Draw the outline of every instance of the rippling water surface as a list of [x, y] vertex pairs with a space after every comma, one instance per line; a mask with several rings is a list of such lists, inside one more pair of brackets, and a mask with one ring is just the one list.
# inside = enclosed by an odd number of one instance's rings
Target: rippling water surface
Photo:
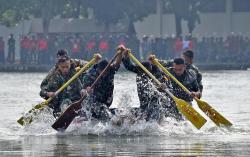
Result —
[[[208, 121], [200, 130], [195, 129], [190, 122], [177, 122], [172, 119], [165, 119], [161, 125], [151, 122], [139, 122], [133, 125], [114, 126], [111, 124], [107, 124], [86, 122], [79, 124], [70, 125], [66, 132], [62, 133], [58, 133], [50, 127], [54, 121], [53, 117], [48, 114], [43, 114], [38, 116], [38, 120], [28, 126], [24, 127], [19, 126], [16, 121], [22, 114], [30, 109], [34, 105], [42, 101], [38, 94], [40, 82], [46, 74], [44, 73], [0, 73], [0, 156], [95, 156], [250, 156], [250, 150], [250, 86], [249, 81], [250, 75], [250, 71], [204, 71], [203, 75], [204, 93], [202, 98], [233, 123], [232, 128], [219, 128], [208, 118], [199, 109], [194, 102], [195, 109], [204, 115]], [[112, 107], [127, 108], [134, 106], [139, 106], [139, 101], [137, 96], [135, 80], [135, 75], [131, 73], [121, 72], [116, 75], [115, 80], [114, 101]]]

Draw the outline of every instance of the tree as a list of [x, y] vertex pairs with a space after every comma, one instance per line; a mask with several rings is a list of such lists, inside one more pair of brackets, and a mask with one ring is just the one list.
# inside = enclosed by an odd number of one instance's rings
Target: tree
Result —
[[155, 1], [149, 0], [128, 0], [124, 1], [120, 0], [10, 0], [8, 1], [0, 1], [0, 19], [1, 23], [9, 27], [18, 24], [21, 20], [33, 18], [42, 18], [43, 22], [44, 33], [48, 33], [48, 30], [51, 19], [56, 17], [67, 18], [83, 18], [88, 16], [87, 8], [92, 8], [95, 17], [100, 23], [104, 24], [107, 32], [108, 32], [111, 24], [115, 24], [124, 19], [128, 21], [128, 25], [130, 26], [130, 30], [134, 30], [134, 22], [142, 19], [152, 13], [155, 12], [156, 8]]
[[72, 18], [78, 18], [82, 17], [81, 14], [86, 17], [86, 11], [82, 11], [82, 10], [86, 10], [84, 3], [84, 1], [78, 0], [9, 0], [7, 1], [0, 1], [0, 18], [1, 24], [3, 24], [9, 27], [14, 26], [24, 19], [29, 19], [33, 17], [36, 18], [40, 18], [44, 21], [43, 22], [44, 33], [47, 35], [50, 22], [52, 18], [59, 16], [59, 17]]
[[17, 25], [19, 22], [25, 19], [28, 19], [29, 16], [26, 11], [29, 6], [27, 3], [30, 0], [23, 0], [17, 1], [13, 0], [10, 0], [6, 1], [0, 1], [0, 23], [9, 27]]
[[107, 0], [103, 1], [97, 0], [88, 0], [88, 4], [87, 2], [88, 7], [92, 8], [94, 13], [94, 15], [97, 20], [105, 25], [106, 31], [109, 31], [109, 27], [111, 24], [115, 24], [124, 19], [128, 21], [128, 25], [131, 25], [131, 30], [135, 29], [132, 27], [134, 27], [133, 23], [139, 20], [141, 20], [145, 17], [152, 13], [156, 10], [156, 2], [151, 0], [127, 0], [123, 1], [115, 0]]
[[198, 12], [199, 12], [200, 0], [165, 0], [165, 6], [170, 12], [174, 13], [175, 17], [176, 25], [176, 34], [178, 37], [182, 35], [182, 28], [181, 26], [182, 20], [186, 20], [187, 22], [188, 30], [191, 35], [196, 25], [196, 22], [200, 23], [200, 20]]

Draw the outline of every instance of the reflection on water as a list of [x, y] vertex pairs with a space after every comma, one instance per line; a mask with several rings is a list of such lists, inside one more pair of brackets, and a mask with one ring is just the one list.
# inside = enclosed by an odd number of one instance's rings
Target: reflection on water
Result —
[[[61, 156], [65, 157], [70, 156], [204, 156], [247, 156], [250, 152], [248, 148], [250, 147], [250, 142], [237, 142], [232, 139], [228, 141], [220, 141], [212, 136], [208, 136], [205, 138], [201, 138], [197, 136], [188, 137], [174, 136], [125, 136], [104, 136], [90, 135], [86, 136], [70, 135], [58, 135], [56, 136], [31, 136], [21, 137], [21, 139], [13, 141], [9, 140], [1, 141], [1, 145], [0, 152], [1, 156]], [[230, 138], [226, 136], [225, 138]], [[241, 138], [237, 140], [242, 140]]]
[[[28, 73], [24, 74], [18, 73], [0, 73], [0, 156], [35, 156], [101, 156], [249, 156], [250, 138], [250, 104], [249, 106], [250, 98], [249, 94], [250, 86], [249, 81], [250, 71], [210, 71], [203, 74], [204, 93], [202, 98], [205, 100], [226, 117], [235, 124], [230, 129], [217, 127], [206, 117], [208, 121], [200, 130], [196, 130], [189, 122], [179, 123], [169, 120], [161, 126], [153, 123], [143, 123], [119, 128], [108, 125], [98, 125], [92, 126], [88, 124], [77, 126], [70, 126], [66, 133], [58, 133], [49, 126], [53, 123], [53, 119], [49, 117], [45, 117], [43, 121], [33, 124], [24, 128], [18, 125], [16, 121], [22, 113], [30, 109], [32, 104], [34, 105], [43, 100], [38, 96], [40, 83], [45, 74], [43, 73]], [[136, 91], [135, 76], [130, 73], [119, 73], [116, 77], [115, 81], [114, 102], [113, 107], [121, 107], [138, 106], [139, 103]], [[193, 106], [201, 113], [197, 106]]]

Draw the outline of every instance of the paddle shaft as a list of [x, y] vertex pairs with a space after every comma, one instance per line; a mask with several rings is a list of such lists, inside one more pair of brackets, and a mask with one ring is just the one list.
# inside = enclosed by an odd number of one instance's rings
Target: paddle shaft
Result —
[[[175, 102], [176, 105], [178, 109], [197, 129], [199, 129], [206, 123], [206, 119], [199, 114], [192, 106], [185, 101], [181, 99], [179, 99], [172, 94], [169, 90], [165, 89], [163, 89]], [[145, 71], [149, 76], [150, 77], [160, 86], [161, 86], [161, 84], [148, 70], [134, 57], [130, 51], [129, 50], [128, 54], [131, 59]]]
[[[208, 117], [218, 126], [220, 126], [220, 124], [222, 124], [226, 126], [231, 126], [232, 124], [231, 122], [224, 117], [218, 112], [209, 105], [209, 104], [202, 100], [195, 97], [194, 97], [200, 109], [204, 112], [205, 112]], [[170, 77], [186, 92], [190, 95], [191, 95], [191, 92], [180, 82], [164, 67], [159, 62], [155, 57], [153, 57], [152, 62], [156, 65], [162, 69], [162, 71]]]
[[[144, 67], [132, 54], [129, 50], [129, 54], [128, 52], [130, 58], [138, 65], [141, 67], [139, 68], [141, 68], [148, 74], [151, 79], [153, 79], [160, 87], [162, 85], [160, 81], [156, 78], [155, 77], [155, 76]], [[164, 90], [171, 98], [175, 99], [176, 98], [170, 91], [166, 89], [161, 89]]]
[[[87, 92], [85, 92], [85, 93], [81, 98], [81, 99], [74, 103], [70, 105], [56, 121], [51, 127], [58, 131], [62, 131], [66, 130], [71, 123], [78, 114], [76, 113], [81, 109], [82, 105], [81, 104], [84, 99], [88, 96]], [[90, 88], [93, 89], [93, 88], [98, 82], [111, 65], [116, 58], [119, 54], [120, 53], [121, 53], [119, 49], [118, 51], [109, 62], [108, 64], [102, 71], [91, 86]]]
[[174, 77], [166, 68], [162, 66], [156, 58], [153, 58], [152, 62], [153, 60], [153, 64], [154, 64], [160, 67], [163, 71], [165, 73], [169, 76], [172, 78], [170, 79], [172, 79], [186, 92], [190, 95], [191, 95], [191, 92]]
[[[95, 63], [97, 60], [97, 55], [94, 55], [93, 59], [92, 59], [84, 66], [70, 79], [61, 87], [55, 92], [55, 95], [49, 98], [43, 102], [35, 106], [30, 110], [29, 109], [28, 113], [31, 113], [38, 109], [42, 109], [50, 103], [53, 99], [54, 98], [62, 91], [71, 83], [82, 73]], [[23, 116], [16, 121], [21, 125], [24, 125], [25, 123], [24, 119], [28, 119], [28, 121], [26, 122], [31, 123], [32, 121], [32, 115], [28, 115], [30, 116], [26, 118]]]

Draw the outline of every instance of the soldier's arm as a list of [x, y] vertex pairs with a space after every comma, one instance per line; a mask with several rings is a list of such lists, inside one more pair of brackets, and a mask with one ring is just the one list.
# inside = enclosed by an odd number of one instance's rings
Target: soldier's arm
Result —
[[123, 64], [126, 69], [135, 73], [138, 73], [138, 69], [136, 65], [135, 65], [130, 61], [129, 57], [124, 57], [122, 60]]
[[51, 77], [55, 72], [56, 71], [56, 67], [54, 66], [49, 72], [47, 75], [42, 81], [40, 85], [40, 87], [41, 89], [46, 87]]
[[201, 92], [199, 88], [199, 85], [197, 81], [198, 80], [194, 80], [193, 84], [192, 82], [191, 96], [194, 97], [200, 98], [201, 96]]
[[173, 60], [158, 60], [160, 64], [167, 68], [174, 66], [173, 65]]
[[122, 60], [122, 54], [124, 53], [120, 52], [116, 52], [119, 53], [116, 57], [115, 61], [111, 64], [111, 68], [113, 68], [116, 72], [119, 68]]
[[40, 96], [44, 98], [44, 99], [48, 99], [50, 97], [54, 96], [57, 89], [58, 90], [61, 86], [62, 84], [60, 80], [55, 73], [53, 74], [52, 74], [48, 80], [47, 84], [41, 87], [40, 94]]
[[201, 75], [200, 71], [198, 71], [197, 76], [197, 80], [199, 87], [200, 92], [202, 93], [203, 89], [202, 78], [202, 73]]

